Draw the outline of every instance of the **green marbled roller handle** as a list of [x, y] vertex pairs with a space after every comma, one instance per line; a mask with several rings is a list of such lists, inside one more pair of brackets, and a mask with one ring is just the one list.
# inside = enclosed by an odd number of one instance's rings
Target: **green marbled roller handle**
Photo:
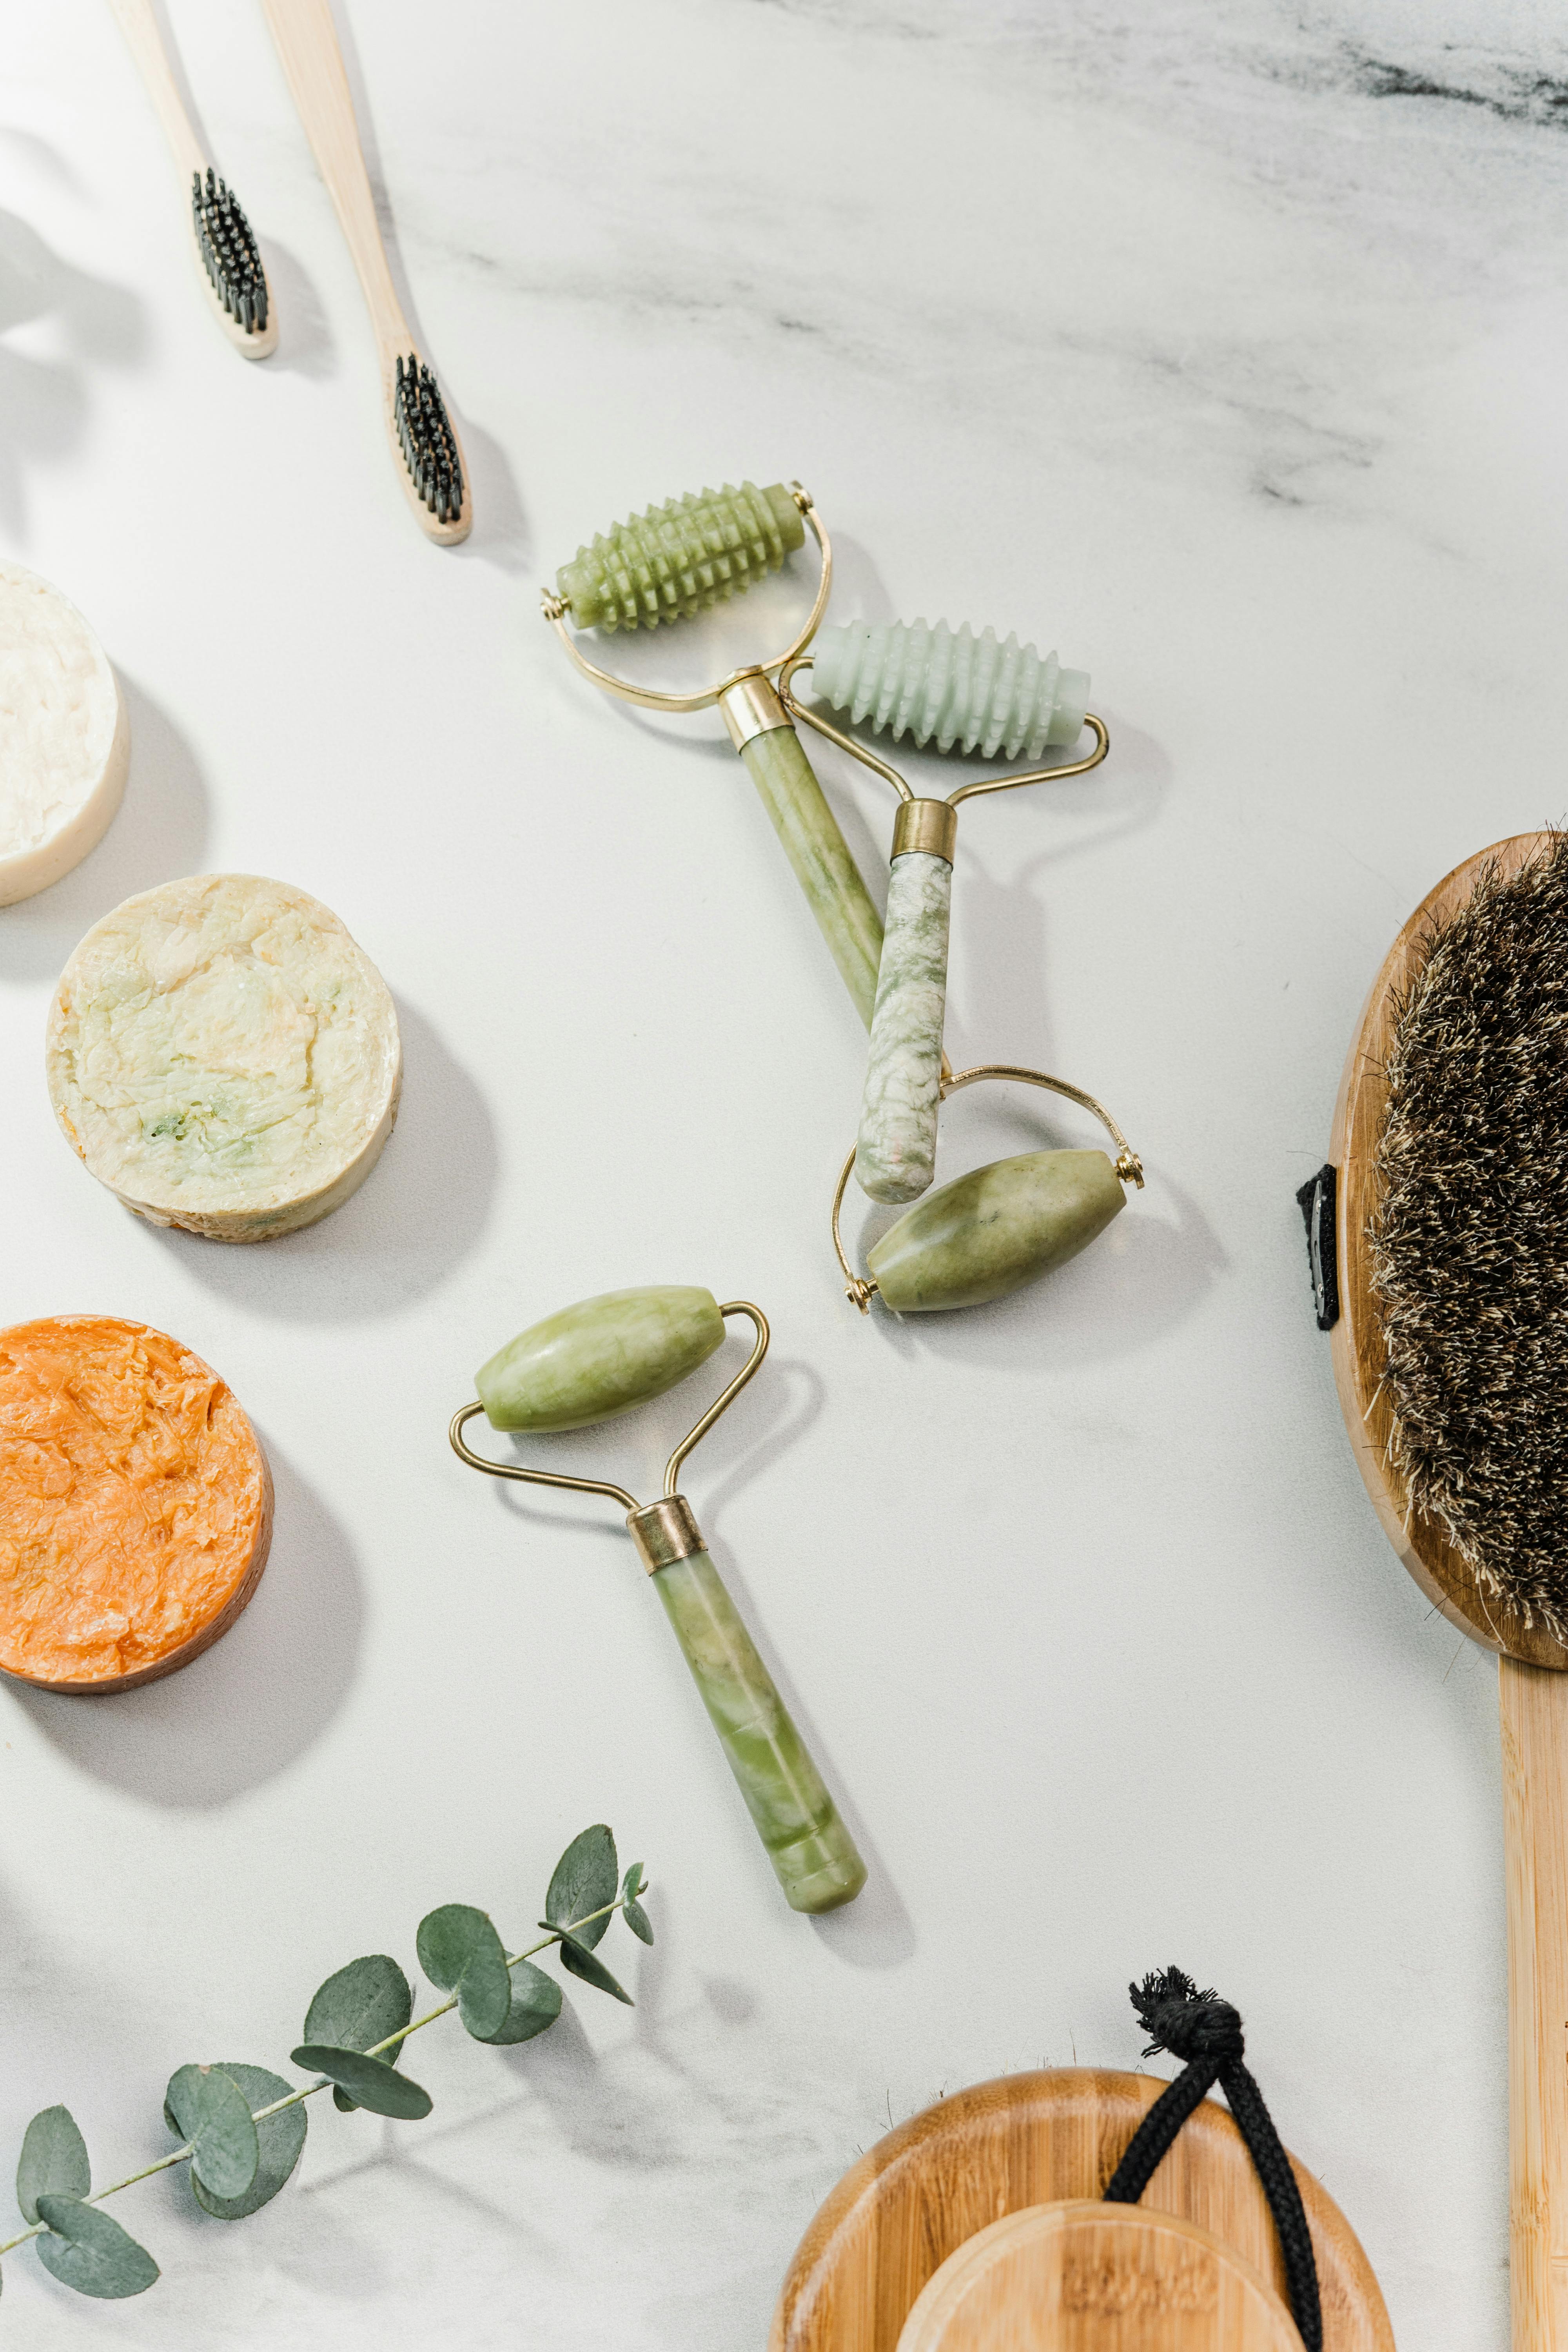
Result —
[[882, 923], [793, 724], [752, 736], [740, 751], [859, 1013], [868, 1028], [872, 1021], [883, 935]]
[[797, 1912], [824, 1913], [850, 1901], [865, 1883], [867, 1869], [707, 1550], [700, 1549], [654, 1572], [652, 1578], [787, 1900]]
[[886, 919], [854, 1173], [865, 1193], [880, 1202], [907, 1202], [925, 1192], [933, 1176], [939, 1112], [952, 869], [949, 860], [926, 850], [908, 850], [891, 863]]

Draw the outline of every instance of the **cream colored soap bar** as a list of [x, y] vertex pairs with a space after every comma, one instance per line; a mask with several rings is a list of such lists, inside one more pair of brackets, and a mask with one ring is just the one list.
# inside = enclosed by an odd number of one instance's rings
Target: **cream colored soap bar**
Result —
[[0, 907], [24, 899], [60, 878], [97, 846], [121, 803], [129, 760], [129, 727], [117, 680], [100, 646], [76, 608], [51, 584], [16, 565], [0, 564]]
[[303, 892], [262, 877], [216, 874], [172, 882], [126, 900], [81, 940], [62, 975], [48, 1021], [47, 1057], [50, 1096], [63, 1131], [89, 1169], [128, 1206], [152, 1221], [228, 1241], [263, 1241], [316, 1221], [346, 1200], [374, 1167], [395, 1120], [402, 1066], [395, 1011], [384, 981], [334, 914]]

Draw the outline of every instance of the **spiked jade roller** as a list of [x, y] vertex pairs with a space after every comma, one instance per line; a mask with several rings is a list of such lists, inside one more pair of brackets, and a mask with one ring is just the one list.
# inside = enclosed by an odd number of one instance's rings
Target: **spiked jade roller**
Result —
[[1114, 1162], [1104, 1150], [1057, 1150], [1018, 1155], [972, 1171], [930, 1193], [893, 1223], [868, 1254], [869, 1281], [856, 1274], [844, 1250], [838, 1218], [857, 1154], [849, 1154], [840, 1174], [831, 1213], [832, 1239], [849, 1299], [864, 1315], [875, 1295], [896, 1314], [935, 1311], [985, 1303], [1011, 1293], [1076, 1256], [1104, 1230], [1124, 1205], [1125, 1187], [1143, 1188], [1142, 1164], [1110, 1116], [1095, 1098], [1067, 1082], [1022, 1066], [978, 1066], [943, 1079], [942, 1096], [994, 1079], [1026, 1083], [1059, 1094], [1094, 1114], [1120, 1147]]
[[[683, 1461], [755, 1374], [768, 1348], [769, 1328], [761, 1309], [743, 1300], [720, 1305], [701, 1287], [659, 1286], [616, 1291], [574, 1305], [526, 1330], [491, 1359], [476, 1376], [479, 1399], [456, 1413], [448, 1433], [460, 1460], [489, 1475], [611, 1496], [626, 1508], [628, 1528], [675, 1633], [757, 1830], [792, 1908], [822, 1913], [850, 1902], [866, 1882], [866, 1867], [707, 1549], [690, 1506], [676, 1486]], [[675, 1387], [718, 1350], [728, 1316], [745, 1316], [757, 1334], [750, 1359], [668, 1457], [662, 1497], [644, 1506], [616, 1484], [491, 1461], [468, 1448], [465, 1425], [482, 1412], [498, 1430], [542, 1433], [585, 1427], [618, 1416]]]
[[[882, 941], [882, 923], [773, 680], [773, 673], [805, 651], [820, 624], [832, 581], [832, 547], [809, 495], [797, 484], [760, 488], [749, 483], [672, 499], [597, 537], [558, 572], [556, 593], [543, 595], [542, 609], [578, 669], [603, 690], [647, 709], [685, 714], [716, 705], [760, 795], [858, 1010], [870, 1026]], [[822, 569], [806, 623], [784, 652], [735, 671], [709, 689], [685, 697], [636, 687], [587, 659], [568, 625], [611, 634], [690, 618], [752, 587], [803, 545], [807, 524], [820, 550]]]
[[[854, 1171], [864, 1192], [880, 1202], [904, 1202], [917, 1199], [932, 1181], [942, 1081], [951, 892], [959, 804], [966, 798], [1085, 773], [1104, 760], [1110, 744], [1105, 724], [1087, 709], [1089, 678], [1009, 636], [1003, 646], [989, 627], [980, 635], [920, 621], [874, 626], [861, 623], [824, 631], [812, 655], [795, 654], [784, 665], [779, 689], [785, 707], [893, 785], [900, 798], [893, 836], [885, 932], [870, 1029], [870, 1045]], [[1023, 772], [963, 785], [944, 800], [918, 797], [898, 772], [791, 694], [791, 680], [805, 667], [826, 701], [899, 740], [908, 729], [917, 745], [1024, 758], [1031, 764]], [[1095, 736], [1095, 750], [1072, 763], [1037, 766], [1047, 746], [1071, 746], [1088, 725]]]

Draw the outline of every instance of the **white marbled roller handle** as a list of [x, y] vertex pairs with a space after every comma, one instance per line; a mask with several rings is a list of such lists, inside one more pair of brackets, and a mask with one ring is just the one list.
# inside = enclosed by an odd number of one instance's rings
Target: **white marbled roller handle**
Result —
[[892, 1203], [913, 1201], [930, 1186], [934, 1170], [944, 1019], [952, 868], [949, 860], [924, 850], [910, 850], [893, 858], [854, 1170], [860, 1187], [873, 1200]]

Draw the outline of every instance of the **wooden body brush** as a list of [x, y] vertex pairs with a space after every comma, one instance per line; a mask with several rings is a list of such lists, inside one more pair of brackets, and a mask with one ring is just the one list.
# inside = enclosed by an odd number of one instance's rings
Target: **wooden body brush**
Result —
[[262, 0], [289, 86], [340, 221], [369, 310], [379, 355], [385, 423], [400, 479], [423, 530], [439, 544], [453, 544], [467, 538], [472, 522], [470, 488], [463, 451], [435, 378], [419, 352], [402, 311], [384, 252], [330, 0]]
[[1303, 1194], [1319, 1278], [1320, 1323], [1331, 1324], [1336, 1380], [1352, 1447], [1373, 1503], [1399, 1556], [1439, 1611], [1500, 1657], [1510, 1979], [1510, 2252], [1513, 2352], [1568, 2352], [1568, 1548], [1564, 1544], [1562, 1420], [1568, 1258], [1563, 1241], [1562, 1160], [1568, 1120], [1568, 838], [1540, 833], [1510, 839], [1457, 866], [1405, 924], [1373, 986], [1344, 1069], [1334, 1120], [1331, 1164]]
[[279, 331], [269, 289], [255, 237], [241, 206], [216, 173], [184, 106], [151, 0], [110, 0], [179, 166], [190, 183], [191, 226], [196, 259], [220, 327], [245, 357], [260, 360], [275, 349]]

